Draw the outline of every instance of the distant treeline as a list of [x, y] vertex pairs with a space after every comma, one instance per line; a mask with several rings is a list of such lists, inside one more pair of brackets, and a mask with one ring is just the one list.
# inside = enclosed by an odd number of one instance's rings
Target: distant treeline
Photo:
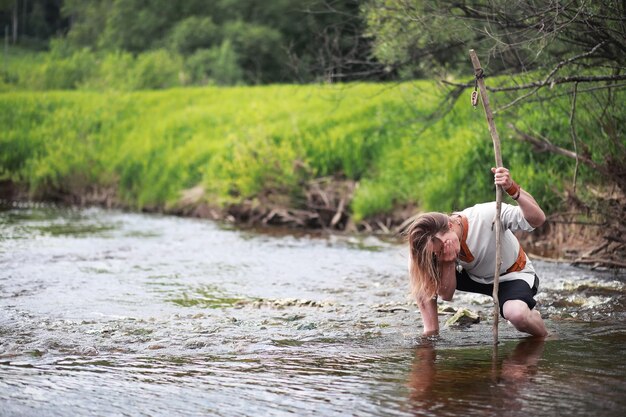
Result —
[[[533, 72], [539, 80], [546, 76], [584, 76], [584, 82], [605, 86], [607, 82], [622, 81], [626, 46], [625, 3], [618, 0], [537, 2], [533, 0], [480, 0], [468, 3], [449, 0], [132, 0], [0, 0], [0, 25], [5, 37], [5, 64], [0, 70], [6, 84], [19, 84], [15, 80], [30, 78], [10, 71], [11, 60], [6, 51], [10, 45], [29, 50], [49, 50], [54, 54], [46, 60], [83, 60], [88, 67], [98, 67], [98, 76], [109, 75], [119, 62], [118, 73], [135, 66], [134, 60], [141, 61], [140, 66], [150, 66], [149, 61], [157, 59], [169, 71], [178, 73], [175, 85], [218, 85], [360, 81], [378, 81], [467, 77], [471, 72], [467, 52], [472, 47], [482, 55], [489, 75], [516, 75]], [[171, 86], [173, 81], [165, 81], [159, 86], [149, 80], [137, 88], [161, 88]], [[74, 73], [87, 71], [62, 61], [59, 65]], [[74, 88], [89, 81], [91, 74], [83, 75], [80, 82], [66, 81]], [[140, 58], [145, 54], [158, 54], [147, 58]]]
[[0, 26], [8, 44], [30, 49], [47, 50], [52, 39], [55, 52], [64, 51], [62, 58], [87, 59], [90, 65], [95, 61], [119, 59], [121, 67], [147, 51], [156, 51], [166, 67], [179, 66], [186, 74], [175, 84], [254, 84], [306, 82], [325, 80], [385, 79], [391, 76], [372, 56], [372, 38], [365, 36], [365, 21], [359, 10], [360, 1], [296, 0], [259, 1], [255, 0], [189, 0], [181, 1], [159, 0], [0, 0]]

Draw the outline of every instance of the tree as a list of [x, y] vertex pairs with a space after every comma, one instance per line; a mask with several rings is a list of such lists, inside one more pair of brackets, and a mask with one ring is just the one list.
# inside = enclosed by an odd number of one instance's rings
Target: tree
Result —
[[269, 2], [254, 0], [187, 0], [180, 2], [165, 0], [63, 0], [63, 15], [69, 19], [70, 28], [67, 37], [71, 45], [106, 50], [117, 49], [137, 54], [151, 49], [168, 47], [190, 57], [200, 50], [206, 59], [208, 49], [219, 48], [226, 39], [238, 57], [238, 65], [245, 72], [245, 81], [249, 83], [328, 81], [346, 81], [358, 79], [377, 79], [389, 76], [371, 55], [371, 39], [362, 36], [365, 22], [359, 11], [359, 0], [273, 0]]
[[11, 40], [13, 44], [17, 43], [18, 38], [19, 22], [19, 4], [18, 0], [0, 0], [0, 22], [4, 23], [2, 26], [2, 30], [3, 36], [5, 27], [10, 27], [11, 35]]
[[218, 28], [210, 17], [192, 16], [178, 21], [171, 31], [168, 37], [168, 42], [172, 48], [182, 54], [190, 54], [199, 49], [205, 49], [217, 45], [221, 40], [221, 35]]
[[99, 46], [109, 49], [119, 49], [137, 53], [160, 46], [163, 37], [182, 16], [181, 10], [178, 6], [178, 2], [166, 0], [115, 0], [107, 14], [107, 19], [104, 31], [99, 38]]
[[43, 41], [45, 42], [52, 35], [65, 29], [67, 22], [61, 17], [60, 12], [63, 0], [0, 0], [0, 25], [2, 36], [8, 29], [13, 44], [21, 43], [24, 46], [30, 47], [37, 46]]
[[74, 45], [81, 47], [90, 47], [95, 48], [98, 44], [99, 38], [106, 28], [108, 13], [111, 9], [113, 4], [113, 0], [94, 0], [90, 1], [76, 0], [65, 0], [62, 9], [62, 14], [69, 19], [69, 30], [67, 36], [69, 42]]
[[368, 30], [375, 39], [375, 53], [382, 60], [397, 67], [410, 65], [428, 70], [453, 69], [465, 68], [467, 64], [467, 45], [474, 45], [490, 58], [488, 63], [492, 75], [503, 73], [514, 73], [552, 66], [561, 61], [569, 53], [585, 53], [599, 45], [591, 58], [597, 67], [607, 63], [613, 68], [619, 68], [624, 62], [626, 49], [624, 12], [626, 7], [623, 2], [616, 0], [588, 1], [582, 0], [557, 0], [538, 2], [531, 0], [481, 0], [467, 1], [445, 0], [430, 1], [418, 0], [371, 0], [362, 8], [368, 23]]
[[285, 38], [289, 40], [289, 63], [300, 80], [322, 79], [329, 82], [344, 82], [358, 80], [384, 80], [390, 77], [385, 68], [372, 54], [372, 38], [365, 36], [366, 22], [360, 11], [361, 0], [308, 0], [301, 3], [299, 24], [287, 32]]
[[[450, 81], [470, 72], [467, 53], [470, 48], [479, 51], [486, 75], [491, 78], [488, 84], [497, 105], [496, 114], [514, 121], [502, 126], [514, 136], [533, 145], [535, 150], [549, 152], [553, 155], [548, 164], [564, 166], [561, 157], [569, 158], [572, 166], [572, 186], [566, 186], [562, 198], [577, 213], [581, 212], [598, 216], [605, 227], [607, 240], [626, 251], [626, 159], [626, 111], [624, 106], [626, 79], [626, 3], [618, 0], [555, 0], [545, 1], [523, 0], [369, 0], [362, 10], [367, 20], [369, 34], [374, 40], [374, 54], [393, 71], [408, 76], [437, 74], [449, 88], [448, 103], [459, 97], [461, 92], [474, 86], [474, 81], [466, 82]], [[543, 109], [533, 120], [524, 120], [531, 107]], [[439, 116], [443, 116], [450, 105], [442, 107]], [[577, 187], [581, 181], [594, 187]]]

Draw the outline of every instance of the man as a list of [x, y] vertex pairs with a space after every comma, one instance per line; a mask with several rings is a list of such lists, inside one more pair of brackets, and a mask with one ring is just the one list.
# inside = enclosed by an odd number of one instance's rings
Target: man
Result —
[[[423, 318], [425, 336], [438, 334], [439, 328], [437, 306], [437, 295], [448, 301], [452, 299], [456, 290], [492, 295], [495, 264], [495, 202], [477, 205], [451, 215], [440, 213], [426, 213], [418, 216], [409, 228], [407, 235], [410, 249], [409, 272], [412, 290]], [[501, 250], [502, 262], [499, 289], [498, 293], [501, 315], [520, 331], [539, 337], [544, 337], [548, 334], [539, 312], [533, 309], [536, 303], [534, 299], [539, 282], [532, 264], [525, 254], [513, 232], [517, 230], [531, 231], [545, 223], [545, 215], [535, 199], [512, 180], [508, 168], [492, 168], [495, 184], [500, 186], [517, 202], [517, 206], [502, 203], [501, 215], [502, 229]]]

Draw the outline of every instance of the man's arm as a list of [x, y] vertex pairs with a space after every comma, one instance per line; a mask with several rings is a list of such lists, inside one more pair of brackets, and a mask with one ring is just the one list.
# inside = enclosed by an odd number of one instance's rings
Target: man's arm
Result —
[[[454, 244], [448, 240], [443, 243], [440, 255], [440, 262], [439, 266], [440, 274], [437, 294], [447, 301], [452, 300], [456, 287], [456, 253], [454, 249]], [[418, 304], [424, 325], [424, 336], [436, 335], [439, 331], [438, 313], [437, 306], [437, 296], [430, 299], [426, 299], [422, 298], [418, 299]]]
[[424, 328], [423, 335], [426, 336], [437, 335], [439, 332], [439, 326], [437, 305], [437, 301], [436, 297], [429, 299], [418, 299], [417, 303], [423, 320]]
[[494, 175], [495, 184], [502, 186], [504, 190], [512, 190], [513, 194], [510, 194], [512, 198], [516, 199], [524, 217], [530, 225], [534, 228], [541, 226], [545, 221], [546, 218], [544, 212], [534, 198], [526, 191], [522, 189], [513, 181], [507, 168], [500, 167], [498, 168], [491, 168]]
[[441, 267], [441, 278], [439, 286], [438, 293], [444, 301], [451, 301], [455, 292], [456, 288], [456, 261], [450, 261], [448, 262], [442, 262]]
[[545, 214], [531, 194], [520, 188], [520, 193], [517, 199], [518, 205], [522, 211], [524, 217], [533, 228], [537, 228], [544, 224], [546, 219]]

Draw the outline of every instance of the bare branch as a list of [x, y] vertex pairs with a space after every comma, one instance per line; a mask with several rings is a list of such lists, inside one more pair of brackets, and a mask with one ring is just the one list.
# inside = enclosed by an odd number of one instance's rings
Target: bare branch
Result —
[[599, 258], [591, 258], [589, 259], [577, 259], [571, 263], [574, 265], [583, 264], [591, 264], [604, 265], [612, 267], [621, 268], [626, 268], [626, 262], [616, 260]]
[[[590, 93], [595, 91], [604, 90], [610, 90], [619, 88], [626, 87], [626, 83], [622, 83], [618, 84], [609, 84], [597, 86], [592, 87], [584, 89], [578, 89], [576, 94], [580, 95], [586, 93]], [[547, 95], [541, 97], [529, 98], [525, 103], [538, 102], [548, 102], [559, 97], [570, 95], [571, 91], [566, 92], [558, 93]]]
[[[495, 87], [487, 87], [487, 90], [491, 92], [500, 92], [524, 90], [526, 89], [549, 86], [551, 87], [555, 85], [571, 83], [590, 83], [616, 81], [626, 80], [626, 74], [618, 74], [614, 75], [592, 76], [571, 76], [556, 78], [548, 82], [538, 81], [515, 86]], [[442, 80], [441, 82], [450, 86], [468, 88], [473, 88], [475, 82], [458, 83]]]
[[583, 155], [579, 155], [575, 152], [553, 145], [551, 142], [544, 138], [537, 138], [519, 130], [514, 124], [508, 124], [508, 127], [514, 130], [517, 134], [520, 140], [525, 141], [532, 144], [538, 152], [542, 152], [547, 151], [573, 159], [577, 160], [610, 178], [610, 173], [607, 168], [598, 164], [591, 159]]
[[589, 51], [575, 56], [563, 61], [559, 62], [547, 76], [540, 83], [540, 85], [535, 88], [531, 91], [515, 99], [497, 110], [501, 111], [510, 107], [523, 100], [531, 95], [535, 94], [541, 87], [549, 84], [552, 77], [559, 69], [568, 64], [577, 60], [588, 56], [593, 54], [600, 47], [605, 43], [601, 42]]

